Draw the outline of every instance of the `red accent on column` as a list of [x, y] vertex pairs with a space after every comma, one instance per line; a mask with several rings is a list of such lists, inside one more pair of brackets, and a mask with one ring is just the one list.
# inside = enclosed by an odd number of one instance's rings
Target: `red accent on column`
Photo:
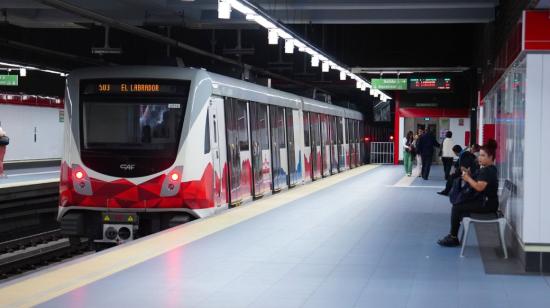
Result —
[[466, 131], [465, 134], [465, 142], [464, 146], [469, 146], [471, 141], [471, 133], [470, 131]]
[[496, 128], [495, 124], [485, 124], [484, 123], [483, 128], [482, 144], [484, 144], [490, 139], [495, 139]]
[[524, 43], [525, 43], [524, 50], [534, 50], [538, 51], [545, 50], [550, 50], [550, 11], [525, 11], [525, 34]]
[[401, 113], [400, 104], [400, 97], [399, 92], [395, 92], [395, 102], [394, 133], [393, 132], [394, 140], [394, 165], [398, 165], [399, 161], [399, 129], [400, 129], [399, 125], [400, 111]]

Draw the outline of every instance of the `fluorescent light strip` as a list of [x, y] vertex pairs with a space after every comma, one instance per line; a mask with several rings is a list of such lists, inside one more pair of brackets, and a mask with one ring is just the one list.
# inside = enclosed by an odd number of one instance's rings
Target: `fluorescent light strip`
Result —
[[292, 34], [288, 33], [284, 26], [275, 21], [271, 21], [266, 18], [267, 15], [260, 9], [255, 7], [247, 1], [233, 0], [218, 0], [218, 17], [221, 19], [230, 19], [232, 9], [244, 14], [247, 20], [254, 21], [268, 30], [268, 44], [275, 45], [279, 43], [279, 38], [285, 39], [285, 53], [292, 54], [295, 47], [300, 51], [311, 55], [311, 67], [318, 67], [321, 61], [322, 72], [327, 72], [331, 69], [340, 71], [340, 80], [346, 80], [346, 75], [357, 81], [357, 88], [365, 92], [368, 87], [370, 95], [376, 97], [380, 96], [384, 101], [392, 98], [379, 90], [373, 90], [371, 84], [366, 80], [352, 73], [351, 71], [340, 66], [323, 54], [319, 52], [312, 46], [298, 37], [293, 37]]
[[27, 72], [28, 71], [33, 70], [45, 72], [59, 75], [63, 77], [67, 76], [67, 73], [46, 69], [42, 69], [35, 67], [9, 63], [5, 62], [0, 62], [0, 66], [14, 67], [14, 70], [19, 68], [20, 72], [24, 70], [26, 72], [24, 73], [26, 77]]

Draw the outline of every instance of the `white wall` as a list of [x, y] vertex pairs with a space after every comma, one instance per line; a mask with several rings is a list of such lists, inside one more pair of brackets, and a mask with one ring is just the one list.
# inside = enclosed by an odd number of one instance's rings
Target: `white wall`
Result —
[[550, 137], [550, 86], [550, 54], [529, 54], [527, 60], [525, 120], [524, 188], [523, 243], [533, 243], [550, 244], [550, 204], [548, 200], [548, 179], [550, 168], [550, 162], [547, 156], [550, 151], [550, 145], [548, 141]]
[[[470, 146], [465, 143], [465, 133], [466, 131], [470, 131], [470, 119], [468, 118], [450, 118], [449, 121], [449, 129], [453, 134], [453, 139], [454, 143], [459, 145], [463, 147], [468, 146]], [[463, 124], [461, 127], [459, 124], [460, 120], [463, 120]]]
[[[63, 123], [60, 122], [59, 115], [62, 109], [45, 107], [13, 105], [5, 104], [0, 104], [0, 124], [10, 138], [10, 144], [7, 149], [5, 161], [44, 159], [57, 159], [61, 158], [63, 147]], [[37, 132], [36, 143], [34, 139], [34, 134], [35, 126]]]

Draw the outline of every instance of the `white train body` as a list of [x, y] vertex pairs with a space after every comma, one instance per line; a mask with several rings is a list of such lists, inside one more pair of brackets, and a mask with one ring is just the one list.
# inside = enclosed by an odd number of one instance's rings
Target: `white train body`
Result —
[[[233, 205], [279, 191], [358, 166], [362, 160], [362, 115], [358, 112], [198, 69], [170, 67], [117, 67], [78, 70], [68, 76], [65, 104], [65, 146], [62, 164], [59, 216], [63, 230], [67, 235], [88, 237], [97, 240], [118, 242], [130, 239], [139, 234], [151, 233], [194, 218], [206, 217]], [[120, 227], [130, 229], [130, 235], [121, 233]], [[123, 235], [113, 237], [113, 228]]]

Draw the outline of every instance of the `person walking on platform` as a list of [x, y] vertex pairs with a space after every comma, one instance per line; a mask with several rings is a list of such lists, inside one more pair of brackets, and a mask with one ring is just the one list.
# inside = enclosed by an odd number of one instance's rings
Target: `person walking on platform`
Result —
[[447, 130], [445, 138], [442, 145], [442, 155], [441, 159], [443, 164], [444, 170], [444, 176], [445, 180], [448, 180], [455, 156], [452, 150], [453, 146], [454, 146], [454, 142], [452, 138], [452, 132]]
[[404, 149], [403, 154], [403, 159], [405, 170], [405, 172], [407, 176], [411, 176], [412, 174], [412, 158], [415, 153], [413, 143], [413, 132], [409, 131], [406, 136], [403, 140], [403, 145]]
[[418, 142], [420, 138], [423, 134], [424, 133], [423, 129], [419, 128], [416, 135], [414, 137], [413, 146], [415, 150], [416, 154], [415, 155], [416, 164], [415, 171], [416, 176], [420, 177], [422, 174], [422, 163], [421, 156], [417, 149], [418, 149]]
[[7, 177], [4, 172], [4, 168], [3, 163], [6, 151], [6, 147], [9, 143], [9, 139], [7, 136], [5, 131], [0, 126], [0, 178], [4, 178]]
[[428, 180], [432, 162], [433, 158], [434, 150], [435, 147], [440, 147], [439, 143], [436, 139], [432, 130], [428, 129], [426, 133], [419, 139], [417, 150], [420, 154], [422, 159], [422, 177], [424, 180]]
[[462, 174], [462, 170], [465, 169], [469, 170], [473, 175], [479, 168], [476, 158], [471, 152], [466, 149], [462, 149], [461, 145], [455, 145], [452, 150], [458, 158], [454, 166], [454, 170], [447, 180], [445, 190], [436, 193], [441, 195], [448, 196], [452, 187], [453, 183], [456, 179], [460, 178]]
[[472, 213], [496, 213], [499, 207], [498, 194], [498, 171], [494, 163], [496, 155], [497, 141], [490, 139], [486, 144], [481, 147], [479, 162], [481, 167], [473, 176], [469, 170], [462, 171], [462, 179], [471, 188], [471, 192], [464, 196], [464, 201], [459, 203], [453, 204], [451, 214], [451, 224], [450, 233], [446, 236], [438, 241], [438, 245], [450, 247], [459, 246], [458, 233], [461, 221], [463, 217], [468, 217]]

